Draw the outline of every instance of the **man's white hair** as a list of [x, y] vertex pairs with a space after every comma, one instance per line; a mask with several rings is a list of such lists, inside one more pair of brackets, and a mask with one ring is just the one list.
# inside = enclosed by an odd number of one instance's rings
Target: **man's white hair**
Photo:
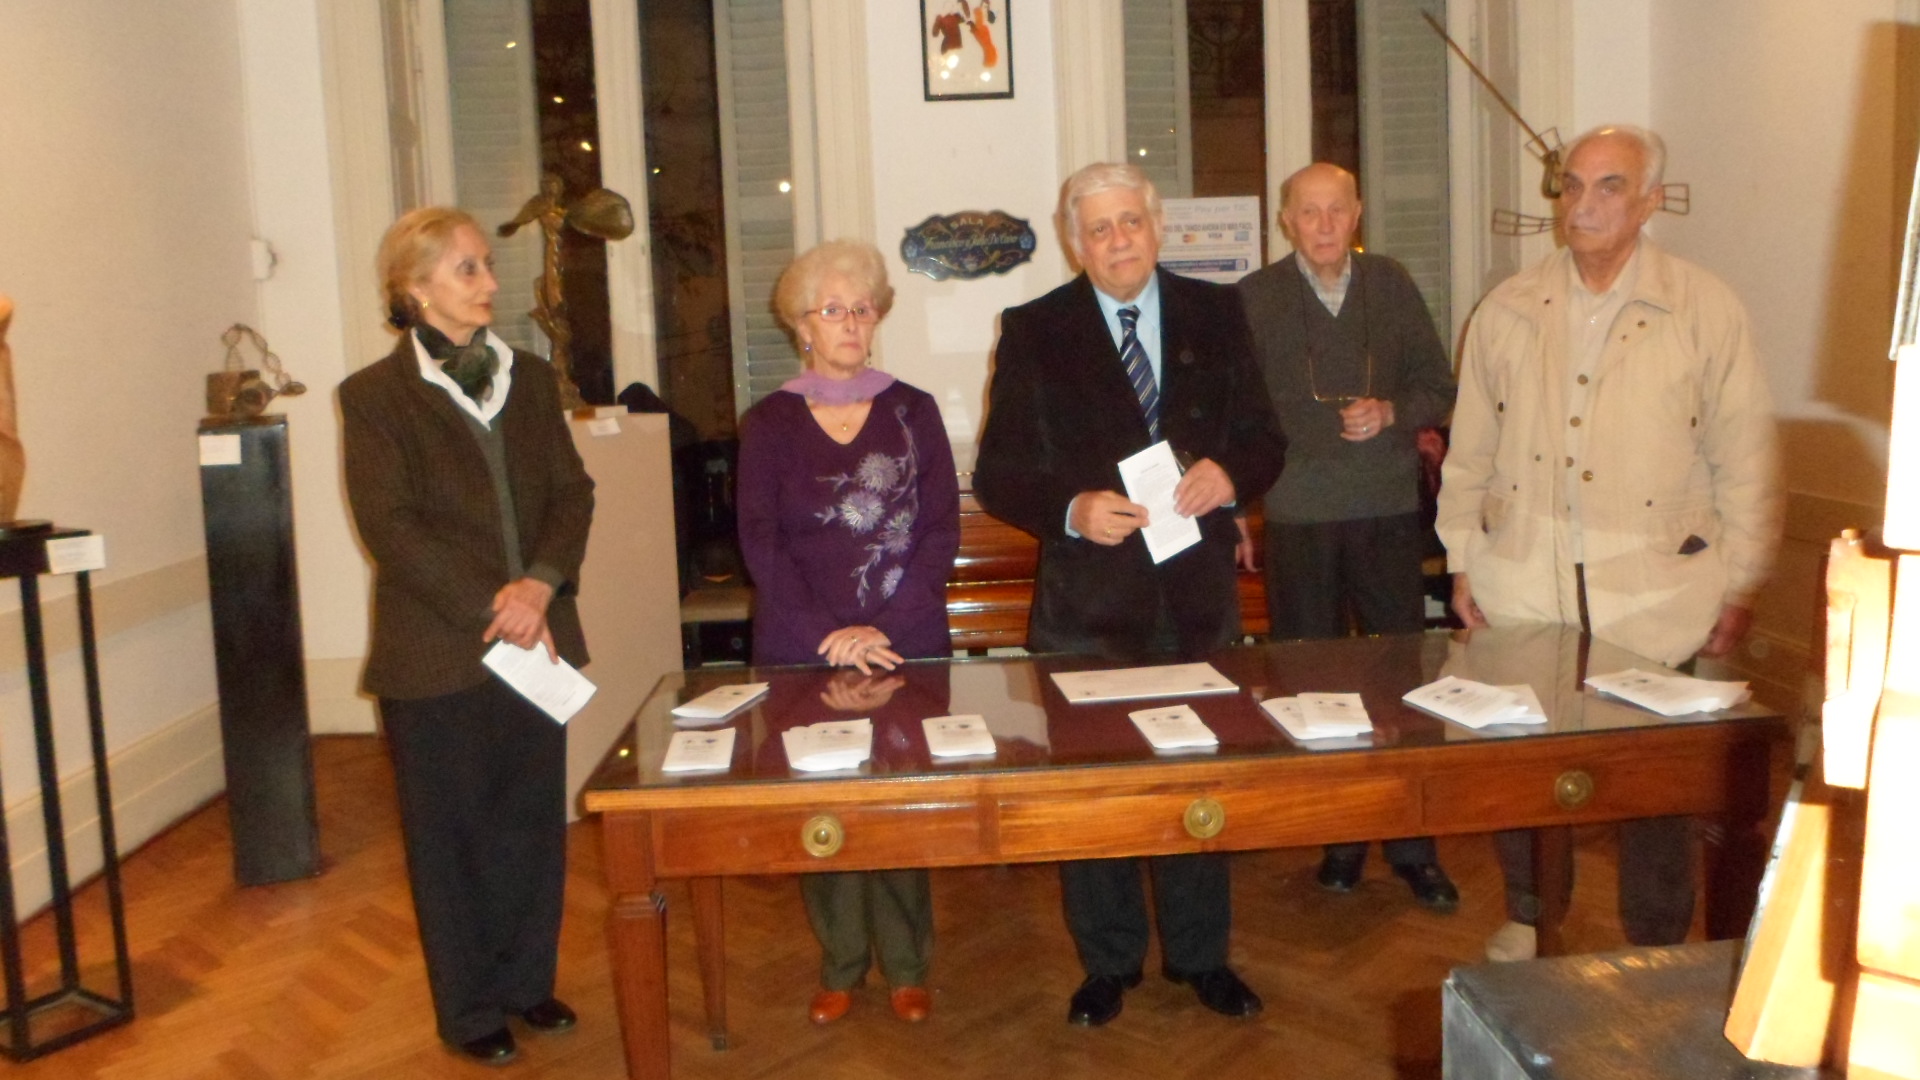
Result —
[[1079, 227], [1078, 206], [1084, 198], [1110, 190], [1125, 189], [1141, 191], [1149, 217], [1157, 224], [1162, 216], [1161, 198], [1155, 186], [1142, 170], [1132, 164], [1100, 162], [1083, 167], [1070, 176], [1063, 186], [1060, 209], [1062, 228], [1075, 255], [1083, 256]]
[[1600, 137], [1618, 137], [1626, 139], [1639, 146], [1643, 155], [1644, 173], [1642, 180], [1641, 195], [1658, 191], [1663, 182], [1667, 153], [1664, 141], [1658, 134], [1639, 126], [1620, 124], [1609, 124], [1596, 127], [1580, 134], [1567, 145], [1562, 160], [1563, 164], [1571, 161], [1576, 151], [1587, 142]]

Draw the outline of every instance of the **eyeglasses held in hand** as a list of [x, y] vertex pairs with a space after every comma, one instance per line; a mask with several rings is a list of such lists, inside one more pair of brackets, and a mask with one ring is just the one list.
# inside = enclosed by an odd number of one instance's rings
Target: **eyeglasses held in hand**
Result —
[[817, 314], [823, 322], [838, 323], [844, 321], [850, 316], [858, 323], [872, 323], [877, 321], [879, 314], [874, 308], [864, 306], [846, 307], [838, 305], [829, 305], [803, 314]]

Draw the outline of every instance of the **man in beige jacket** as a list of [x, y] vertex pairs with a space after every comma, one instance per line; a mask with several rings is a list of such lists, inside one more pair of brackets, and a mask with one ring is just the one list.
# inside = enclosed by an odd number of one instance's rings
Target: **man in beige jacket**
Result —
[[[1767, 574], [1779, 536], [1774, 420], [1743, 307], [1721, 280], [1645, 241], [1640, 230], [1661, 203], [1665, 147], [1653, 133], [1620, 125], [1587, 132], [1568, 147], [1558, 214], [1566, 247], [1493, 289], [1475, 312], [1466, 341], [1437, 523], [1454, 577], [1454, 610], [1468, 627], [1544, 621], [1580, 625], [1598, 638], [1671, 666], [1732, 651], [1750, 627], [1753, 597]], [[1691, 920], [1694, 888], [1690, 823], [1685, 817], [1623, 822], [1620, 831], [1621, 916], [1635, 945], [1682, 941]], [[1528, 833], [1516, 830], [1496, 837], [1507, 880], [1509, 922], [1487, 944], [1492, 959], [1530, 958], [1537, 915]]]

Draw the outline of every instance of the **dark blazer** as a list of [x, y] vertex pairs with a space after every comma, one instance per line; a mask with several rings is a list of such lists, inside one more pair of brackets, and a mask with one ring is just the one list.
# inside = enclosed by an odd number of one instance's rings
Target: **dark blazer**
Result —
[[[481, 663], [493, 597], [510, 579], [500, 508], [480, 442], [445, 390], [422, 379], [409, 333], [387, 357], [345, 379], [339, 389], [348, 498], [360, 535], [375, 564], [372, 643], [362, 686], [370, 695], [402, 699], [433, 697], [476, 686], [489, 675]], [[570, 436], [551, 367], [537, 356], [515, 351], [508, 401], [494, 422], [502, 432], [523, 568], [546, 566], [564, 577], [547, 611], [548, 624], [560, 654], [577, 667], [588, 659], [573, 597], [593, 511], [593, 489]]]
[[[1169, 628], [1183, 651], [1205, 650], [1227, 642], [1240, 628], [1232, 554], [1238, 538], [1232, 508], [1221, 508], [1202, 518], [1203, 542], [1156, 566], [1138, 534], [1111, 548], [1066, 534], [1068, 504], [1083, 491], [1125, 491], [1116, 464], [1151, 444], [1149, 433], [1089, 280], [1084, 274], [1045, 296], [1004, 312], [986, 421], [973, 480], [976, 494], [987, 511], [1039, 538], [1041, 550], [1028, 637], [1033, 649], [1123, 655], [1148, 651]], [[1162, 339], [1161, 431], [1177, 451], [1221, 464], [1233, 482], [1241, 506], [1260, 498], [1280, 473], [1285, 450], [1234, 290], [1159, 271]]]

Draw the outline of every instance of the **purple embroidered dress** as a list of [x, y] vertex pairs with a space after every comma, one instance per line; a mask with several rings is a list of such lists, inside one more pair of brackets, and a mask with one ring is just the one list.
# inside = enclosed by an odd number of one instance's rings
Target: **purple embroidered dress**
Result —
[[949, 656], [945, 589], [959, 540], [957, 480], [949, 443], [935, 401], [924, 392], [897, 381], [874, 397], [867, 421], [849, 445], [838, 444], [820, 428], [800, 394], [779, 390], [752, 407], [743, 418], [739, 461], [738, 516], [741, 547], [756, 589], [753, 640], [754, 664], [821, 664], [818, 646], [827, 633], [845, 626], [870, 625], [885, 633], [903, 658]]

